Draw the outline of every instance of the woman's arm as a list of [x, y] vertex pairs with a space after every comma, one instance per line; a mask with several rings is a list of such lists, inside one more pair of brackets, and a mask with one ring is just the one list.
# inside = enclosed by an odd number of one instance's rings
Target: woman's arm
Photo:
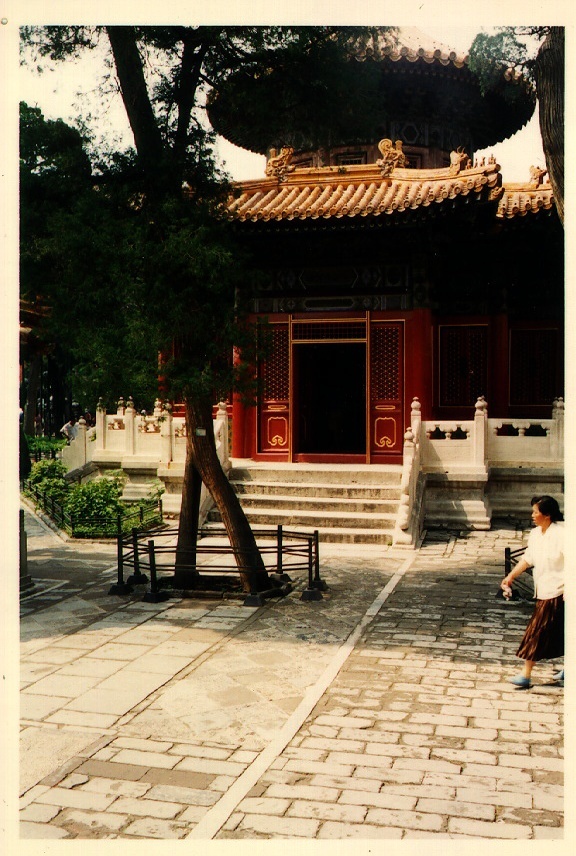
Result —
[[526, 561], [523, 558], [506, 577], [502, 581], [500, 586], [501, 588], [510, 587], [513, 581], [523, 573], [529, 568], [531, 567], [531, 564]]

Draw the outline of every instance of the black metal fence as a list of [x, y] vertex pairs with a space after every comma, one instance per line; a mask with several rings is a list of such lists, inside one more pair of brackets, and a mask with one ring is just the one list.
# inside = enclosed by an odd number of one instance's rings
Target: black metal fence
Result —
[[75, 538], [115, 538], [130, 533], [135, 529], [140, 530], [147, 530], [162, 523], [163, 519], [163, 512], [161, 500], [146, 500], [133, 507], [127, 507], [119, 513], [105, 516], [93, 515], [82, 515], [67, 512], [50, 494], [42, 491], [35, 485], [28, 482], [24, 486], [24, 492], [33, 498], [37, 506], [41, 508], [62, 531]]
[[[307, 587], [302, 594], [302, 600], [320, 600], [327, 587], [320, 577], [319, 546], [318, 532], [299, 532], [286, 530], [280, 524], [276, 529], [260, 530], [256, 533], [260, 543], [257, 549], [263, 561], [272, 588], [262, 589], [262, 582], [246, 558], [247, 566], [237, 564], [232, 546], [228, 544], [203, 543], [201, 538], [193, 550], [177, 549], [178, 529], [172, 528], [143, 532], [135, 527], [127, 537], [124, 533], [118, 535], [118, 581], [110, 588], [110, 594], [130, 593], [135, 585], [150, 583], [150, 590], [145, 600], [156, 601], [167, 599], [170, 594], [162, 584], [186, 575], [196, 583], [189, 588], [211, 588], [206, 582], [209, 577], [238, 577], [243, 574], [250, 580], [250, 591], [245, 594], [244, 605], [261, 605], [266, 598], [286, 595], [292, 590], [290, 573], [307, 573]], [[173, 575], [159, 579], [158, 573]]]
[[30, 451], [30, 458], [32, 463], [38, 462], [42, 460], [54, 460], [61, 459], [62, 455], [62, 449], [34, 449]]

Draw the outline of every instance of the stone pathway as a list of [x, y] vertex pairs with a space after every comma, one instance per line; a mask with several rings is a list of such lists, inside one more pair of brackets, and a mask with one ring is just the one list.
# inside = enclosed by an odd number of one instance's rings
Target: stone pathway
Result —
[[[516, 691], [506, 680], [519, 668], [514, 653], [532, 606], [528, 603], [505, 604], [494, 596], [501, 578], [504, 546], [521, 545], [524, 532], [504, 528], [485, 533], [431, 533], [419, 551], [400, 552], [375, 546], [321, 544], [321, 573], [330, 588], [320, 602], [304, 602], [299, 598], [306, 581], [297, 579], [293, 594], [258, 608], [243, 607], [240, 601], [174, 599], [157, 604], [144, 603], [138, 593], [122, 598], [107, 595], [113, 566], [111, 554], [99, 556], [89, 586], [74, 592], [74, 574], [59, 590], [60, 600], [25, 599], [22, 625], [21, 837], [26, 838], [228, 839], [261, 838], [314, 839], [452, 837], [503, 839], [547, 839], [563, 837], [562, 721], [563, 689], [550, 681], [557, 664], [537, 667], [532, 691]], [[38, 545], [30, 542], [29, 572], [36, 581], [35, 550], [57, 557], [60, 545], [39, 535]]]

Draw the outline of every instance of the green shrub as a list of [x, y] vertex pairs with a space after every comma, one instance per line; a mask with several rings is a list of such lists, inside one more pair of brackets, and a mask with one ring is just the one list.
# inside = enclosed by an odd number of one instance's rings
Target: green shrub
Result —
[[102, 478], [80, 485], [76, 485], [69, 490], [65, 503], [65, 510], [71, 517], [73, 521], [88, 518], [102, 518], [108, 520], [115, 521], [118, 515], [123, 513], [124, 506], [120, 500], [122, 489], [121, 481], [116, 478]]
[[[122, 502], [120, 498], [126, 477], [122, 471], [114, 471], [108, 476], [82, 484], [71, 484], [64, 479], [66, 469], [63, 463], [57, 460], [43, 460], [33, 465], [30, 480], [31, 484], [27, 491], [29, 495], [34, 496], [32, 489], [45, 495], [35, 501], [54, 517], [59, 525], [75, 537], [82, 538], [116, 537], [119, 515], [122, 519], [122, 531], [127, 535], [133, 526], [150, 526], [161, 522], [162, 518], [158, 510], [157, 501], [163, 492], [163, 487], [160, 481], [151, 484], [151, 499], [145, 503], [141, 514], [138, 505]], [[51, 506], [51, 501], [61, 507], [60, 511]]]
[[32, 484], [37, 486], [43, 481], [63, 479], [67, 471], [65, 465], [59, 460], [43, 460], [33, 464], [28, 481]]
[[69, 483], [62, 478], [46, 478], [35, 484], [36, 490], [42, 493], [44, 497], [44, 504], [46, 504], [46, 498], [63, 507], [66, 497], [69, 491]]
[[34, 436], [26, 435], [29, 449], [31, 454], [38, 452], [48, 453], [54, 451], [59, 451], [66, 446], [66, 439], [42, 436]]

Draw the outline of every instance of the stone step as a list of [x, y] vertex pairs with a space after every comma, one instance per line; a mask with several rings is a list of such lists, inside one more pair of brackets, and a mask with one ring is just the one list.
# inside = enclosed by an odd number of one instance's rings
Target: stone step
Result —
[[329, 509], [342, 515], [347, 515], [351, 513], [366, 514], [396, 514], [398, 507], [398, 495], [393, 499], [358, 499], [354, 500], [344, 497], [329, 497], [329, 501], [324, 497], [320, 497], [315, 494], [303, 496], [299, 492], [292, 494], [267, 494], [253, 493], [241, 495], [241, 503], [244, 509], [272, 508], [279, 509], [284, 509], [286, 514], [289, 510], [301, 511], [322, 511]]
[[[392, 545], [392, 532], [387, 530], [373, 529], [351, 528], [343, 526], [335, 527], [315, 527], [297, 526], [298, 531], [319, 531], [319, 541], [326, 543], [347, 543], [352, 544], [356, 543]], [[221, 523], [212, 522], [205, 524], [202, 530], [202, 537], [209, 537], [214, 536], [221, 537], [225, 535], [225, 531]], [[256, 537], [260, 529], [269, 530], [271, 525], [255, 524], [250, 523]], [[290, 530], [295, 530], [292, 525]]]
[[[255, 462], [247, 460], [234, 459], [228, 477], [238, 496], [253, 530], [276, 528], [279, 524], [288, 529], [318, 531], [320, 540], [327, 542], [391, 544], [400, 500], [400, 484], [402, 469], [400, 465], [347, 465]], [[202, 533], [222, 531], [219, 513], [213, 508], [208, 517]]]
[[[292, 508], [281, 509], [268, 507], [262, 507], [257, 509], [245, 508], [246, 516], [251, 524], [264, 524], [274, 527], [280, 524], [290, 527], [304, 527], [315, 529], [330, 527], [351, 529], [360, 528], [368, 530], [379, 529], [392, 531], [395, 525], [396, 513], [389, 513], [369, 514], [354, 512], [320, 510], [316, 511], [296, 510]], [[208, 522], [217, 522], [220, 518], [219, 512], [214, 508], [208, 515]]]
[[356, 466], [321, 464], [287, 464], [253, 463], [242, 465], [235, 462], [228, 474], [229, 480], [242, 482], [261, 481], [268, 483], [278, 482], [295, 484], [306, 483], [320, 483], [326, 485], [340, 485], [354, 487], [372, 486], [377, 487], [396, 486], [400, 484], [402, 468], [398, 465], [366, 465], [360, 464]]
[[383, 487], [368, 485], [355, 485], [333, 484], [306, 482], [304, 483], [264, 481], [260, 480], [248, 481], [241, 481], [235, 479], [231, 481], [237, 494], [241, 495], [243, 504], [245, 501], [244, 497], [256, 494], [270, 496], [278, 494], [288, 495], [324, 497], [332, 499], [342, 498], [356, 500], [398, 500], [398, 485]]

